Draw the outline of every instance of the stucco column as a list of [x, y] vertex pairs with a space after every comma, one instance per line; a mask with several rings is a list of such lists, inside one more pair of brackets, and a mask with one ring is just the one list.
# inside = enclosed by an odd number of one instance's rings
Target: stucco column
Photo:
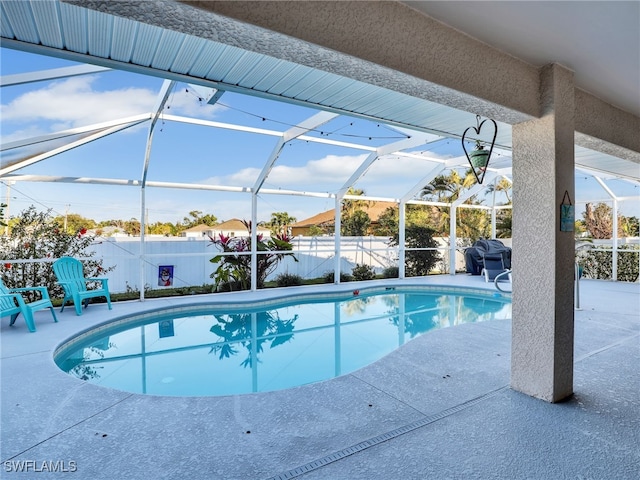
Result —
[[574, 91], [573, 72], [555, 63], [541, 69], [541, 118], [514, 125], [513, 130], [513, 291], [512, 353], [511, 362], [511, 387], [516, 390], [550, 402], [560, 401], [573, 394], [574, 297], [573, 282], [575, 245], [573, 232], [560, 231], [560, 206], [566, 191], [575, 203], [574, 186]]

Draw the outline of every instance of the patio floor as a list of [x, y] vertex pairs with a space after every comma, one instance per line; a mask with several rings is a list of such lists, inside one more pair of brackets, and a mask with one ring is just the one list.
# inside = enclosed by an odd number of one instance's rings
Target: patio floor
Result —
[[[636, 284], [582, 280], [581, 285], [581, 308], [576, 314], [574, 397], [564, 403], [550, 404], [509, 389], [511, 324], [507, 319], [436, 330], [411, 341], [378, 362], [337, 379], [282, 391], [222, 397], [167, 397], [132, 394], [91, 385], [64, 374], [53, 362], [52, 352], [63, 341], [85, 328], [111, 318], [170, 304], [204, 302], [209, 296], [114, 303], [112, 312], [102, 305], [91, 305], [80, 318], [68, 307], [54, 324], [48, 311], [36, 313], [37, 333], [29, 333], [21, 320], [12, 328], [4, 317], [1, 327], [1, 478], [161, 479], [423, 479], [637, 479], [640, 475], [640, 286]], [[419, 282], [494, 288], [477, 276], [431, 277]], [[51, 465], [76, 473], [38, 471]], [[276, 289], [247, 296], [283, 295]], [[14, 472], [21, 466], [29, 472]]]

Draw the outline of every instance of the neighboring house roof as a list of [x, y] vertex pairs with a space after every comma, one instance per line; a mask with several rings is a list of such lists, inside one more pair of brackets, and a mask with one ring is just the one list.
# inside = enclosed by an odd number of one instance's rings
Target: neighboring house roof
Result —
[[218, 226], [214, 227], [205, 224], [201, 224], [184, 230], [183, 231], [182, 233], [197, 233], [210, 231]]
[[[308, 227], [314, 225], [333, 225], [335, 220], [335, 209], [331, 209], [320, 213], [291, 225], [291, 227]], [[377, 201], [371, 201], [366, 204], [358, 208], [367, 213], [372, 222], [377, 222], [382, 213], [389, 207], [396, 207], [399, 205], [395, 202]]]
[[[213, 233], [226, 232], [234, 232], [234, 235], [249, 234], [249, 232], [247, 228], [241, 220], [234, 218], [209, 228]], [[270, 234], [270, 229], [259, 226], [257, 228], [257, 233], [262, 234]]]
[[[234, 218], [219, 224], [213, 227], [209, 227], [213, 230], [218, 231], [225, 230], [244, 231], [248, 231], [247, 227], [244, 224], [241, 220]], [[257, 229], [258, 232], [269, 232], [269, 229], [262, 227], [258, 226]]]

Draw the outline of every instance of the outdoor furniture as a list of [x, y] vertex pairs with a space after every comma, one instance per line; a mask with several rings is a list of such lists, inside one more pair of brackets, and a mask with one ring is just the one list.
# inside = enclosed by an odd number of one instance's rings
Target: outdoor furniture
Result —
[[[10, 325], [13, 326], [19, 314], [22, 313], [26, 324], [30, 332], [35, 332], [36, 330], [34, 319], [34, 312], [42, 309], [49, 308], [54, 318], [54, 322], [58, 321], [56, 316], [46, 287], [32, 287], [8, 289], [0, 278], [0, 305], [1, 317], [11, 316]], [[40, 292], [40, 299], [27, 303], [20, 293], [24, 291], [36, 291]]]
[[484, 266], [482, 272], [485, 278], [485, 282], [493, 281], [496, 277], [498, 275], [509, 270], [505, 266], [503, 257], [501, 253], [483, 254], [483, 262]]
[[504, 245], [500, 240], [494, 239], [484, 239], [480, 238], [470, 247], [466, 248], [464, 252], [466, 268], [466, 272], [475, 275], [481, 275], [484, 267], [483, 259], [485, 255], [501, 254], [505, 268], [511, 268], [511, 248]]
[[[90, 298], [99, 297], [106, 297], [108, 308], [112, 309], [107, 278], [85, 278], [84, 275], [82, 262], [72, 257], [62, 257], [53, 263], [53, 269], [58, 279], [58, 283], [64, 288], [64, 297], [61, 312], [63, 311], [67, 301], [72, 300], [74, 304], [77, 316], [82, 314], [82, 305], [87, 307]], [[100, 283], [100, 288], [88, 290], [87, 285], [90, 281]]]

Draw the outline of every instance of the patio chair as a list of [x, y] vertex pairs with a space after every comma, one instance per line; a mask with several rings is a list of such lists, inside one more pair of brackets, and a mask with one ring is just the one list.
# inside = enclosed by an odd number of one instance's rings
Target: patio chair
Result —
[[[58, 279], [58, 283], [64, 288], [64, 297], [61, 312], [63, 311], [67, 301], [72, 300], [74, 304], [76, 313], [78, 316], [82, 314], [82, 304], [86, 308], [91, 298], [100, 297], [105, 297], [110, 310], [112, 309], [107, 278], [84, 278], [83, 263], [73, 257], [62, 257], [53, 263], [53, 269]], [[101, 284], [99, 288], [89, 290], [86, 285], [90, 282], [96, 282]]]
[[[54, 322], [58, 322], [46, 287], [32, 287], [8, 289], [0, 278], [0, 305], [1, 317], [11, 316], [10, 326], [13, 326], [19, 314], [22, 314], [26, 324], [30, 332], [35, 332], [36, 330], [34, 319], [34, 312], [42, 309], [49, 308], [53, 316]], [[26, 291], [36, 291], [40, 292], [40, 299], [32, 302], [26, 302], [20, 293]]]
[[484, 254], [483, 259], [484, 266], [482, 272], [485, 278], [485, 282], [493, 281], [496, 277], [498, 275], [509, 270], [505, 267], [503, 255], [499, 253], [495, 254]]

